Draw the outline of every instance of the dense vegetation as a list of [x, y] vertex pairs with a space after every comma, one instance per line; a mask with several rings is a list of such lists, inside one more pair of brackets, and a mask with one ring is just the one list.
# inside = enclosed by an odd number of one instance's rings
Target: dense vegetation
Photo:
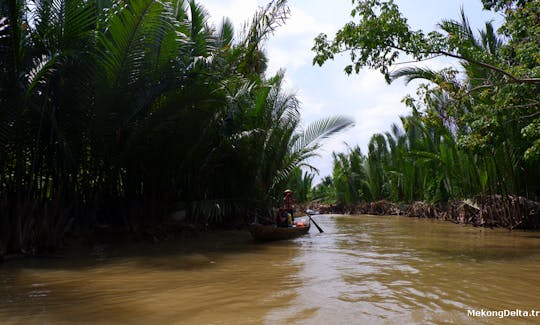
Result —
[[[501, 14], [505, 19], [498, 31], [488, 22], [480, 33], [474, 33], [463, 12], [461, 21], [442, 21], [437, 32], [412, 31], [393, 1], [367, 0], [354, 2], [353, 21], [345, 25], [331, 41], [322, 33], [315, 41], [315, 63], [320, 65], [342, 52], [348, 52], [353, 63], [344, 69], [349, 74], [365, 67], [379, 69], [389, 82], [400, 78], [425, 80], [415, 97], [407, 96], [404, 101], [413, 111], [387, 133], [374, 135], [365, 155], [357, 147], [334, 155], [334, 173], [313, 189], [313, 174], [301, 170], [318, 147], [318, 141], [350, 125], [352, 121], [342, 117], [328, 118], [302, 128], [298, 99], [282, 87], [283, 71], [268, 77], [264, 42], [278, 26], [284, 23], [289, 13], [285, 0], [275, 0], [259, 10], [238, 35], [227, 18], [217, 27], [208, 23], [209, 14], [196, 1], [159, 0], [7, 0], [0, 3], [0, 253], [27, 252], [60, 245], [65, 233], [104, 227], [136, 232], [163, 221], [174, 211], [184, 210], [190, 222], [212, 225], [240, 225], [256, 216], [269, 217], [285, 186], [293, 188], [299, 201], [318, 199], [348, 204], [375, 200], [444, 202], [451, 199], [494, 194], [517, 194], [536, 200], [540, 197], [540, 49], [540, 6], [538, 1], [483, 0], [485, 8]], [[442, 55], [460, 60], [461, 69], [432, 70], [418, 66], [392, 70], [403, 53], [419, 61]]]
[[[365, 67], [379, 69], [390, 82], [403, 77], [408, 81], [419, 79], [427, 81], [419, 87], [416, 97], [408, 96], [403, 100], [412, 110], [412, 115], [401, 118], [402, 125], [393, 125], [390, 132], [373, 135], [366, 156], [358, 148], [351, 148], [348, 153], [334, 153], [334, 171], [332, 176], [325, 179], [312, 193], [314, 198], [345, 204], [379, 200], [445, 202], [450, 199], [469, 198], [478, 195], [506, 194], [519, 195], [538, 201], [540, 194], [540, 3], [536, 1], [483, 1], [485, 9], [495, 11], [506, 19], [497, 31], [489, 21], [479, 33], [474, 33], [464, 12], [460, 21], [446, 20], [439, 24], [440, 31], [425, 32], [411, 30], [396, 4], [391, 1], [367, 0], [357, 1], [351, 15], [354, 19], [345, 25], [331, 40], [324, 34], [318, 35], [313, 49], [315, 53], [314, 63], [321, 65], [343, 51], [349, 53], [352, 63], [344, 68], [346, 73], [358, 72]], [[440, 56], [455, 58], [461, 63], [461, 69], [449, 68], [438, 71], [416, 66], [393, 70], [403, 54], [420, 61]]]
[[225, 19], [217, 28], [207, 22], [209, 15], [198, 3], [179, 0], [132, 0], [126, 1], [92, 0], [6, 0], [0, 3], [0, 254], [58, 246], [67, 231], [84, 231], [99, 226], [135, 232], [161, 221], [174, 211], [185, 210], [189, 220], [206, 224], [241, 224], [256, 214], [266, 215], [276, 202], [294, 170], [312, 156], [319, 140], [351, 124], [350, 120], [338, 117], [325, 119], [304, 128], [300, 125], [299, 101], [282, 87], [283, 73], [272, 76], [265, 76], [267, 60], [263, 50], [264, 41], [289, 15], [285, 1], [274, 1], [257, 12], [239, 37], [235, 37], [231, 22]]

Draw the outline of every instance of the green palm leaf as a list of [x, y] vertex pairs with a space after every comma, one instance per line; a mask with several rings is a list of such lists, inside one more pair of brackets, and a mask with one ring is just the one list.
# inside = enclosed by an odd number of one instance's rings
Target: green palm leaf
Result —
[[408, 68], [399, 69], [394, 72], [390, 74], [390, 79], [395, 80], [399, 78], [404, 78], [406, 83], [407, 84], [414, 80], [419, 79], [424, 79], [432, 81], [437, 79], [438, 73], [433, 70], [428, 68], [414, 67], [406, 67]]
[[323, 140], [345, 129], [354, 125], [354, 121], [350, 118], [341, 116], [337, 116], [319, 120], [309, 124], [305, 130], [299, 134], [299, 136], [292, 144], [292, 150], [293, 152], [302, 150], [311, 146], [314, 148]]
[[98, 51], [102, 70], [106, 76], [105, 80], [110, 80], [110, 86], [117, 87], [122, 83], [132, 84], [139, 80], [142, 76], [144, 60], [146, 56], [148, 43], [160, 38], [158, 36], [164, 33], [163, 24], [170, 25], [168, 10], [163, 10], [161, 3], [153, 0], [135, 0], [128, 3], [120, 2], [111, 8], [111, 12], [107, 19], [106, 29], [98, 37], [99, 46]]

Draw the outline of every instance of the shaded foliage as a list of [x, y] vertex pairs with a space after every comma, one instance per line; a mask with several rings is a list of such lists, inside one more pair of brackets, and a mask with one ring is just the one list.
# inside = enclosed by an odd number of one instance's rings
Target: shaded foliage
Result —
[[218, 27], [208, 24], [208, 12], [195, 1], [171, 0], [90, 1], [80, 0], [46, 0], [34, 1], [10, 0], [0, 5], [0, 206], [1, 215], [0, 254], [59, 246], [66, 231], [108, 227], [134, 232], [161, 221], [174, 211], [183, 210], [191, 221], [211, 226], [227, 224], [240, 225], [256, 210], [270, 211], [291, 175], [318, 147], [318, 141], [350, 125], [351, 121], [344, 118], [331, 118], [320, 121], [304, 130], [299, 129], [300, 114], [298, 99], [282, 88], [283, 72], [271, 77], [265, 75], [266, 59], [261, 45], [277, 27], [283, 24], [289, 13], [285, 0], [277, 0], [258, 10], [237, 40], [231, 23], [226, 18]]

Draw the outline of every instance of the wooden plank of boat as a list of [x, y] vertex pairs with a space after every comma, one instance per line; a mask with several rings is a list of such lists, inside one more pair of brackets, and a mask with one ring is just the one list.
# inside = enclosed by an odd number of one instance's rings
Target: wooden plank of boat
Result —
[[304, 223], [304, 226], [288, 227], [278, 227], [275, 225], [263, 225], [254, 223], [249, 226], [250, 233], [255, 240], [264, 241], [270, 241], [290, 239], [298, 237], [305, 234], [309, 232], [310, 226], [309, 221]]

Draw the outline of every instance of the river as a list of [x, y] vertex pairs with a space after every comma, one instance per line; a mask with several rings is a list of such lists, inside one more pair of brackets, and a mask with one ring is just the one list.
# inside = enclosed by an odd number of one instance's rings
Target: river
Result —
[[540, 309], [540, 233], [477, 228], [438, 221], [400, 217], [360, 216], [320, 216], [313, 217], [326, 232], [320, 234], [314, 226], [308, 235], [294, 240], [264, 244], [254, 243], [246, 231], [207, 232], [189, 240], [160, 242], [156, 244], [130, 243], [103, 244], [73, 248], [56, 258], [40, 258], [13, 260], [0, 266], [0, 324], [452, 324], [519, 324], [540, 322], [540, 317], [523, 316]]

